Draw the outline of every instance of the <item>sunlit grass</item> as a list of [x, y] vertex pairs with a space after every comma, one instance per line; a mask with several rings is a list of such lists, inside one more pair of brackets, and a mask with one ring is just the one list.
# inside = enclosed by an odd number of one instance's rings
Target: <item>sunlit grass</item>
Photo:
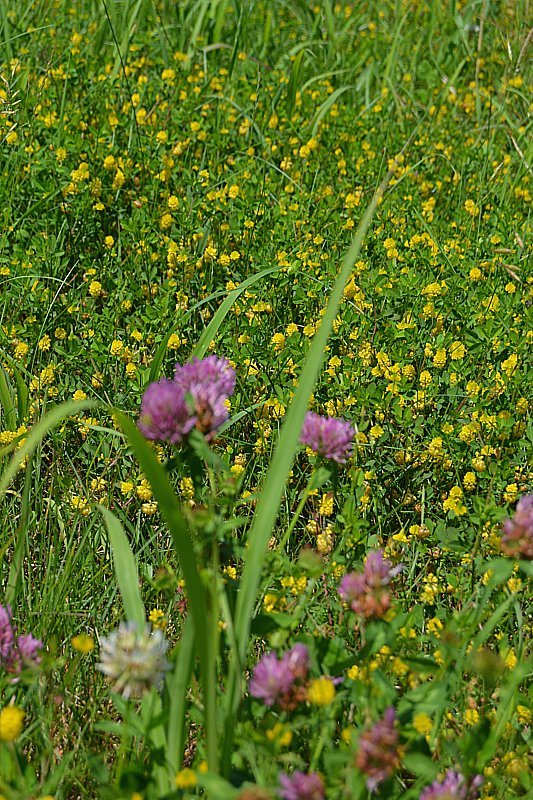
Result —
[[[396, 708], [403, 763], [381, 790], [381, 797], [418, 798], [423, 788], [449, 768], [485, 777], [481, 798], [527, 797], [531, 789], [529, 744], [531, 647], [530, 567], [500, 553], [501, 523], [532, 489], [531, 356], [532, 343], [530, 73], [526, 4], [367, 3], [85, 2], [57, 2], [1, 9], [0, 170], [0, 459], [2, 463], [2, 606], [10, 604], [19, 634], [30, 632], [45, 643], [41, 666], [15, 682], [0, 660], [1, 708], [20, 705], [27, 715], [15, 744], [0, 742], [0, 792], [9, 797], [161, 797], [238, 796], [237, 788], [251, 782], [278, 796], [278, 772], [319, 771], [331, 798], [367, 797], [363, 772], [354, 766], [360, 735], [392, 705]], [[112, 408], [136, 421], [143, 390], [182, 362], [212, 352], [229, 359], [238, 376], [228, 423], [213, 443], [210, 482], [189, 455], [158, 444], [152, 451], [168, 470], [169, 484], [152, 485], [159, 467], [129, 443]], [[139, 599], [185, 660], [167, 681], [162, 706], [174, 691], [174, 729], [145, 701], [140, 719], [126, 703], [113, 705], [98, 663], [98, 644], [125, 616], [140, 615]], [[295, 711], [266, 707], [247, 693], [247, 681], [264, 651], [288, 651], [298, 641], [312, 653], [309, 680], [339, 678], [331, 704], [304, 701]], [[378, 547], [403, 570], [393, 583], [391, 614], [364, 626], [340, 601], [338, 583]], [[223, 779], [203, 770], [217, 743], [204, 741], [206, 674], [194, 660], [184, 578], [197, 585], [191, 613], [211, 617], [211, 700], [226, 721]], [[305, 407], [348, 420], [356, 429], [353, 454], [346, 465], [327, 469], [309, 450], [295, 449]], [[106, 524], [98, 505], [114, 512], [105, 520], [134, 554], [126, 575], [137, 573], [139, 586], [119, 593]], [[193, 538], [196, 575], [169, 522], [170, 484], [175, 488]], [[385, 188], [366, 237], [342, 264], [359, 225], [379, 186]], [[216, 614], [202, 610], [202, 582], [218, 586]], [[96, 648], [75, 649], [71, 638], [88, 633]], [[163, 726], [173, 754], [162, 769]], [[219, 565], [207, 543], [215, 525]], [[181, 768], [176, 787], [165, 784]]]

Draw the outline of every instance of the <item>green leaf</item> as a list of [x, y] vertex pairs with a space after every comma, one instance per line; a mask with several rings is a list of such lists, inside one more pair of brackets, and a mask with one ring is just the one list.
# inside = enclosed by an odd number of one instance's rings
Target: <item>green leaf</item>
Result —
[[194, 627], [192, 623], [192, 617], [187, 617], [185, 623], [181, 639], [178, 645], [173, 669], [167, 674], [165, 684], [168, 695], [168, 709], [167, 746], [166, 759], [171, 777], [175, 776], [182, 762], [185, 739], [185, 719], [187, 707], [187, 700], [193, 663], [194, 651]]
[[301, 64], [305, 50], [302, 48], [298, 53], [293, 61], [290, 75], [287, 87], [286, 108], [288, 117], [290, 118], [295, 104], [296, 96], [299, 83], [299, 79], [301, 68]]
[[402, 759], [402, 765], [416, 776], [424, 778], [431, 782], [436, 776], [439, 770], [439, 766], [433, 762], [431, 758], [428, 756], [418, 752], [409, 752], [404, 755]]
[[216, 744], [217, 726], [215, 706], [216, 690], [216, 681], [213, 673], [214, 667], [213, 643], [209, 627], [211, 616], [208, 612], [205, 592], [200, 576], [189, 525], [181, 510], [179, 502], [165, 470], [158, 461], [153, 451], [132, 420], [117, 410], [116, 415], [120, 425], [135, 453], [142, 469], [151, 486], [162, 516], [168, 526], [186, 583], [190, 608], [194, 622], [196, 647], [200, 662], [204, 695], [204, 721], [207, 737], [208, 763], [216, 766], [217, 758]]

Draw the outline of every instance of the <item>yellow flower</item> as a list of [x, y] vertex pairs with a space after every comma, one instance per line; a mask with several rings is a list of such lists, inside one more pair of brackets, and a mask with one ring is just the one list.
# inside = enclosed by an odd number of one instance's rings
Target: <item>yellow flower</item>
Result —
[[196, 786], [197, 782], [196, 774], [193, 770], [189, 768], [185, 768], [178, 772], [175, 778], [175, 784], [177, 788], [183, 789], [192, 788]]
[[89, 286], [89, 293], [93, 298], [97, 298], [101, 296], [103, 292], [101, 283], [97, 280], [93, 280]]
[[475, 473], [469, 471], [464, 475], [463, 480], [463, 485], [466, 491], [472, 491], [475, 487], [477, 481]]
[[437, 350], [433, 358], [433, 365], [437, 368], [442, 368], [446, 365], [447, 355], [445, 347]]
[[472, 726], [477, 724], [479, 720], [479, 713], [477, 709], [473, 709], [469, 708], [465, 712], [464, 716], [466, 724]]
[[21, 708], [11, 705], [3, 708], [0, 712], [0, 741], [10, 742], [15, 740], [23, 730], [24, 712]]
[[509, 503], [513, 503], [517, 499], [518, 495], [518, 487], [517, 483], [507, 484], [505, 491], [503, 495], [504, 500]]
[[426, 388], [431, 382], [432, 378], [431, 373], [427, 370], [423, 370], [420, 375], [419, 380], [420, 385], [422, 388]]
[[282, 350], [285, 343], [285, 334], [279, 332], [272, 335], [271, 341], [274, 346], [274, 351], [278, 352]]
[[465, 211], [471, 216], [476, 216], [479, 212], [479, 208], [476, 204], [472, 199], [467, 199], [464, 204]]
[[113, 340], [113, 341], [110, 347], [110, 351], [111, 355], [115, 356], [119, 356], [122, 352], [124, 348], [124, 345], [122, 341], [118, 340]]
[[291, 744], [293, 735], [289, 729], [285, 729], [281, 723], [277, 722], [271, 729], [266, 730], [266, 736], [269, 741], [277, 741], [282, 746], [288, 746]]
[[329, 516], [333, 513], [334, 505], [334, 500], [333, 493], [327, 493], [322, 496], [319, 507], [318, 512], [321, 516]]
[[174, 350], [179, 348], [181, 343], [181, 339], [178, 335], [174, 333], [169, 338], [167, 345], [168, 349]]
[[74, 649], [81, 653], [85, 654], [89, 653], [93, 650], [95, 646], [93, 638], [87, 634], [83, 633], [72, 637], [71, 643]]
[[155, 608], [150, 611], [148, 616], [148, 620], [150, 621], [154, 629], [165, 630], [167, 623], [164, 612], [161, 609]]
[[323, 676], [319, 678], [311, 681], [307, 694], [307, 698], [309, 702], [315, 705], [329, 705], [333, 702], [335, 695], [335, 687], [333, 681], [329, 678]]
[[431, 719], [427, 713], [422, 712], [415, 715], [413, 719], [413, 726], [417, 733], [423, 735], [427, 735], [431, 732], [433, 724]]

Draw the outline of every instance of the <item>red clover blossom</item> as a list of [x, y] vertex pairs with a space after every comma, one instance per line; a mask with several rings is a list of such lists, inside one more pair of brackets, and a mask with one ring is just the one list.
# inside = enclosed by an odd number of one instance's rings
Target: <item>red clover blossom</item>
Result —
[[480, 774], [469, 780], [465, 780], [464, 776], [459, 773], [449, 769], [442, 781], [436, 780], [422, 791], [419, 800], [476, 800], [479, 796], [478, 788], [483, 784], [483, 778]]
[[383, 549], [370, 552], [367, 556], [362, 574], [354, 572], [344, 575], [339, 587], [339, 593], [344, 601], [348, 604], [353, 611], [365, 619], [378, 618], [383, 617], [390, 606], [391, 598], [387, 587], [392, 579], [403, 569], [402, 565], [393, 566], [389, 559], [384, 558]]
[[333, 460], [340, 464], [345, 463], [352, 452], [353, 442], [355, 431], [351, 424], [346, 420], [327, 416], [321, 416], [312, 412], [307, 412], [303, 425], [300, 438], [300, 442], [325, 458]]
[[261, 700], [268, 706], [278, 705], [283, 709], [288, 710], [293, 708], [305, 699], [305, 687], [309, 666], [309, 654], [305, 645], [297, 643], [279, 659], [274, 652], [265, 654], [256, 665], [249, 686], [250, 695]]
[[17, 636], [15, 627], [12, 621], [12, 611], [9, 605], [5, 607], [0, 604], [0, 666], [10, 673], [19, 673], [24, 666], [35, 666], [40, 662], [39, 652], [43, 646], [42, 641], [37, 639], [30, 634]]
[[374, 791], [378, 785], [390, 777], [400, 764], [399, 749], [399, 737], [395, 725], [396, 714], [394, 707], [388, 707], [382, 719], [377, 721], [373, 726], [362, 733], [359, 739], [359, 748], [356, 758], [356, 766], [367, 776], [366, 785], [369, 791]]
[[282, 787], [279, 796], [285, 800], [324, 800], [325, 796], [325, 788], [321, 777], [316, 773], [311, 773], [307, 774], [297, 770], [291, 777], [283, 773], [279, 774], [279, 781]]
[[228, 417], [227, 400], [234, 390], [235, 382], [235, 373], [227, 360], [212, 355], [202, 360], [196, 359], [184, 365], [176, 364], [174, 380], [163, 379], [149, 386], [142, 397], [139, 428], [145, 437], [152, 440], [180, 444], [184, 441], [191, 430], [196, 427], [209, 438]]
[[529, 560], [533, 560], [533, 495], [529, 494], [521, 497], [517, 504], [514, 516], [510, 519], [506, 519], [503, 524], [503, 533], [501, 541], [501, 548], [508, 555]]

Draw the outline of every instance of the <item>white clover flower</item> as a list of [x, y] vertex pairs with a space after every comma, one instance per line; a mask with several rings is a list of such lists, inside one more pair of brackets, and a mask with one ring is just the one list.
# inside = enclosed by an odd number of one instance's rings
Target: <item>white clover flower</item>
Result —
[[113, 685], [114, 690], [121, 693], [125, 698], [140, 697], [162, 682], [165, 672], [171, 667], [165, 656], [169, 646], [161, 630], [152, 631], [149, 624], [140, 631], [135, 623], [122, 622], [117, 629], [107, 637], [100, 639], [100, 662], [96, 667], [104, 673]]

